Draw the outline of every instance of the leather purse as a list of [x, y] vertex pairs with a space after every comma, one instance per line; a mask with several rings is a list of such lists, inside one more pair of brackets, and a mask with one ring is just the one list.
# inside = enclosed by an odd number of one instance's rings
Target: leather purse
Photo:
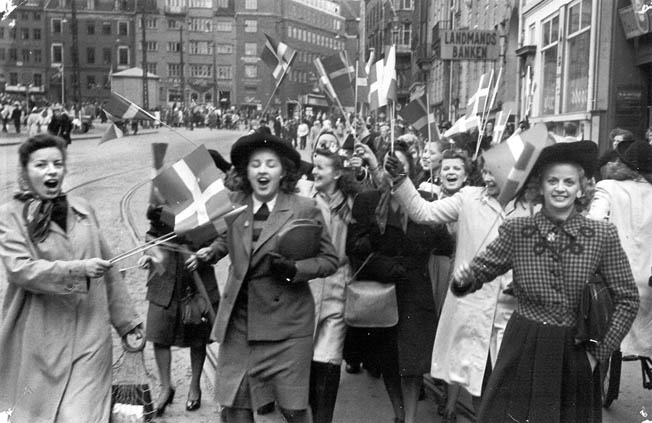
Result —
[[209, 310], [211, 306], [207, 300], [203, 296], [198, 293], [188, 290], [187, 294], [181, 300], [181, 317], [184, 325], [200, 325], [208, 322]]
[[595, 274], [586, 282], [583, 288], [578, 314], [577, 329], [575, 340], [576, 344], [591, 344], [598, 345], [604, 338], [608, 329], [613, 311], [613, 302], [607, 286], [604, 281], [601, 275]]
[[371, 253], [352, 277], [346, 284], [345, 291], [345, 300], [344, 319], [347, 324], [352, 327], [372, 327], [382, 328], [395, 326], [398, 322], [398, 308], [395, 284], [368, 280], [356, 280], [358, 274], [375, 253]]

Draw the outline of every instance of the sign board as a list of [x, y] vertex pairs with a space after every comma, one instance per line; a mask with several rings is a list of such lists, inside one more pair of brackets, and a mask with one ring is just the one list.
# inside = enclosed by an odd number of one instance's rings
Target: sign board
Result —
[[454, 30], [440, 29], [438, 42], [440, 51], [440, 59], [449, 60], [491, 61], [499, 59], [499, 39], [497, 31], [489, 30]]

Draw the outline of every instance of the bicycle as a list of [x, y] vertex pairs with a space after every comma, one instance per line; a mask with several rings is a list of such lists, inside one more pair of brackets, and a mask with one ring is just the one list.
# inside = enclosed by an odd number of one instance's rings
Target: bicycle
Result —
[[602, 386], [603, 398], [602, 402], [603, 408], [608, 409], [614, 400], [618, 399], [620, 386], [620, 381], [622, 366], [622, 362], [635, 361], [641, 360], [642, 385], [645, 389], [652, 390], [652, 358], [644, 356], [623, 356], [621, 350], [613, 352], [608, 363], [608, 367], [603, 376], [603, 382]]

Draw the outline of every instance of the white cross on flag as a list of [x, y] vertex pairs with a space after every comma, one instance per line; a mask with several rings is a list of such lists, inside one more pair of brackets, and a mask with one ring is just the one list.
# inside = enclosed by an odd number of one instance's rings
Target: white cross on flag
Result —
[[245, 207], [235, 208], [229, 197], [229, 191], [224, 186], [223, 182], [219, 177], [219, 172], [206, 148], [202, 145], [188, 155], [164, 170], [152, 180], [165, 202], [161, 216], [163, 222], [174, 228], [175, 233], [198, 246], [213, 238], [226, 229], [225, 216], [243, 211]]
[[279, 84], [292, 64], [296, 54], [296, 50], [290, 47], [286, 44], [282, 42], [278, 42], [268, 35], [264, 34], [266, 38], [265, 45], [260, 57], [262, 61], [272, 68], [272, 74], [274, 78]]
[[482, 74], [480, 78], [477, 91], [468, 99], [467, 106], [466, 116], [470, 117], [484, 112], [489, 96], [490, 88], [493, 77], [493, 70], [491, 74], [492, 75]]

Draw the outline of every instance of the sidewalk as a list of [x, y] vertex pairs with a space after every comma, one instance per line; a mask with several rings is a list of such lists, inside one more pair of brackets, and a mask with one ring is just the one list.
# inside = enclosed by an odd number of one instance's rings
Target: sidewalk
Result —
[[[110, 121], [102, 123], [98, 121], [93, 123], [93, 127], [86, 133], [73, 133], [71, 136], [72, 143], [83, 140], [99, 139], [112, 123]], [[20, 144], [27, 139], [27, 132], [21, 130], [20, 134], [15, 134], [13, 126], [8, 126], [9, 133], [0, 132], [0, 146], [11, 146]], [[135, 136], [146, 134], [154, 133], [158, 132], [158, 129], [147, 129], [139, 128], [138, 134]], [[130, 137], [134, 135], [126, 135]]]

